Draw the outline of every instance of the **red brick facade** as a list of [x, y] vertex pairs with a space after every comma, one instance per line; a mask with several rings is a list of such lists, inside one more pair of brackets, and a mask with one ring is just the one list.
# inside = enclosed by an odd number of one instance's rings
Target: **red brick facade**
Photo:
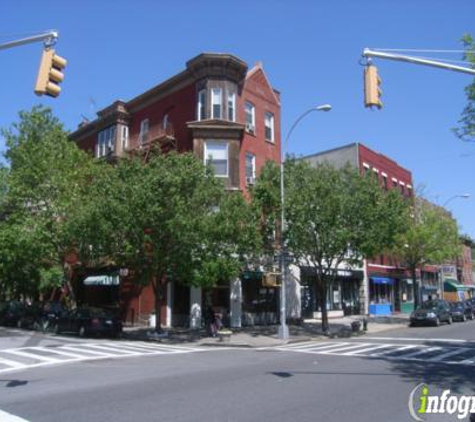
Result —
[[[165, 150], [174, 149], [181, 152], [191, 151], [205, 162], [205, 151], [214, 145], [227, 146], [226, 175], [222, 178], [227, 189], [247, 191], [247, 186], [253, 182], [252, 177], [246, 177], [246, 153], [255, 156], [255, 168], [252, 176], [256, 177], [267, 160], [279, 162], [281, 146], [280, 115], [280, 95], [270, 85], [263, 69], [259, 64], [250, 70], [242, 60], [229, 54], [202, 54], [186, 62], [185, 70], [127, 102], [119, 100], [99, 112], [96, 121], [82, 123], [69, 137], [81, 148], [96, 156], [107, 157], [121, 156], [132, 150], [148, 148], [152, 143], [161, 145]], [[145, 315], [153, 311], [153, 299], [147, 288], [140, 293], [123, 281], [123, 303], [127, 303], [127, 315]], [[245, 103], [253, 104], [254, 110], [254, 123], [252, 127], [246, 124]], [[272, 139], [266, 139], [266, 121], [272, 121]], [[101, 138], [106, 131], [109, 135], [107, 141]], [[165, 306], [162, 313], [162, 321], [166, 319]], [[148, 118], [148, 125], [143, 122]]]

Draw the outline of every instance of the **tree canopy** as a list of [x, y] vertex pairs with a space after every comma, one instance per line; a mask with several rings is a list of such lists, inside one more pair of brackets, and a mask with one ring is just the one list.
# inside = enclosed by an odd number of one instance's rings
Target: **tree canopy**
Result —
[[[459, 127], [455, 129], [455, 132], [458, 137], [464, 141], [475, 142], [475, 78], [474, 81], [465, 88], [467, 103], [462, 112], [459, 122]], [[475, 68], [475, 41], [470, 34], [465, 34], [462, 39], [463, 44], [465, 49], [465, 53], [463, 59], [471, 63], [473, 68]]]

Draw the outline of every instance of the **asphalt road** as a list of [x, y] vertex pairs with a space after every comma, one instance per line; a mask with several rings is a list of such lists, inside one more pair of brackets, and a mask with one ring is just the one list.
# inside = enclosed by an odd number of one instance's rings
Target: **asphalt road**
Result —
[[[410, 328], [385, 332], [378, 336], [310, 343], [258, 350], [220, 348], [179, 353], [131, 354], [132, 348], [127, 349], [129, 354], [85, 360], [0, 372], [0, 422], [11, 422], [13, 414], [29, 422], [180, 421], [304, 421], [399, 422], [412, 420], [407, 407], [410, 391], [421, 382], [460, 394], [474, 394], [475, 364], [462, 363], [475, 355], [475, 321], [450, 326]], [[89, 346], [81, 341], [67, 347], [72, 338], [28, 338], [19, 334], [13, 342], [0, 335], [0, 354], [5, 347], [15, 350], [31, 347], [24, 342], [36, 343], [35, 347], [46, 347], [48, 341], [55, 341], [58, 348], [61, 343], [70, 351]], [[455, 415], [426, 415], [424, 420], [445, 421], [458, 420]], [[120, 349], [123, 343], [117, 342], [104, 347]], [[394, 351], [407, 346], [407, 351]], [[94, 345], [101, 347], [99, 339]], [[410, 353], [417, 356], [407, 358]]]

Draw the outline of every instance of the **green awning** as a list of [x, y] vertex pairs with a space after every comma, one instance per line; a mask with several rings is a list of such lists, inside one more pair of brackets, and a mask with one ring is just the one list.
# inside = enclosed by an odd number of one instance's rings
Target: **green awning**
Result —
[[87, 277], [84, 281], [84, 285], [91, 286], [106, 286], [119, 285], [119, 276], [117, 275], [100, 275], [96, 276], [91, 276]]
[[457, 280], [453, 279], [445, 279], [444, 284], [444, 291], [449, 292], [468, 291], [470, 287], [460, 284]]

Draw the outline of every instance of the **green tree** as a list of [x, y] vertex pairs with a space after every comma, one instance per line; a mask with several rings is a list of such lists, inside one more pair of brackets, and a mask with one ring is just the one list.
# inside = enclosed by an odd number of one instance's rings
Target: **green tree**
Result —
[[[464, 141], [475, 142], [475, 80], [465, 88], [467, 99], [467, 103], [458, 122], [460, 126], [454, 130], [457, 136]], [[464, 60], [470, 62], [475, 69], [475, 41], [471, 35], [465, 34], [462, 39], [463, 44], [465, 49]]]
[[286, 194], [285, 211], [287, 228], [285, 234], [286, 244], [299, 262], [315, 269], [315, 282], [322, 314], [322, 330], [327, 333], [329, 328], [326, 302], [328, 282], [333, 281], [341, 264], [347, 263], [348, 265], [361, 264], [362, 260], [380, 254], [392, 245], [398, 233], [402, 217], [407, 206], [399, 193], [394, 190], [387, 192], [380, 188], [372, 177], [363, 177], [353, 168], [336, 169], [326, 164], [313, 167], [305, 161], [286, 161]]
[[446, 210], [429, 202], [421, 197], [417, 197], [411, 210], [406, 216], [404, 225], [404, 230], [398, 237], [395, 248], [396, 253], [404, 264], [409, 268], [413, 282], [414, 296], [414, 309], [419, 305], [420, 291], [419, 284], [417, 280], [417, 270], [421, 271], [424, 265], [427, 263], [437, 264], [442, 263], [446, 260], [456, 258], [461, 252], [458, 228], [456, 222]]
[[3, 205], [7, 217], [3, 221], [3, 231], [7, 238], [17, 233], [20, 247], [15, 250], [13, 245], [3, 244], [3, 252], [26, 271], [26, 256], [39, 273], [38, 277], [26, 276], [22, 282], [32, 282], [37, 290], [41, 281], [41, 288], [47, 288], [48, 282], [54, 282], [52, 287], [58, 284], [57, 269], [62, 267], [66, 276], [69, 272], [64, 257], [78, 241], [74, 236], [75, 214], [79, 211], [87, 198], [87, 189], [93, 164], [91, 158], [69, 141], [67, 133], [59, 121], [48, 108], [38, 106], [29, 111], [22, 111], [19, 115], [19, 122], [13, 124], [10, 129], [1, 130], [7, 146], [5, 157], [9, 166], [8, 185]]
[[[87, 239], [92, 243], [80, 246], [86, 255], [88, 249], [97, 257], [109, 257], [116, 264], [130, 269], [137, 283], [152, 285], [155, 298], [156, 332], [161, 330], [160, 311], [166, 285], [171, 280], [189, 285], [212, 286], [219, 280], [228, 279], [237, 275], [244, 264], [245, 260], [259, 245], [252, 231], [254, 216], [252, 209], [244, 200], [240, 194], [226, 193], [220, 180], [192, 154], [180, 154], [173, 152], [164, 155], [153, 150], [145, 160], [137, 155], [122, 159], [110, 170], [103, 171], [93, 184], [89, 200], [90, 211], [85, 212], [82, 227], [89, 232]], [[108, 225], [98, 224], [101, 214], [108, 215]]]

